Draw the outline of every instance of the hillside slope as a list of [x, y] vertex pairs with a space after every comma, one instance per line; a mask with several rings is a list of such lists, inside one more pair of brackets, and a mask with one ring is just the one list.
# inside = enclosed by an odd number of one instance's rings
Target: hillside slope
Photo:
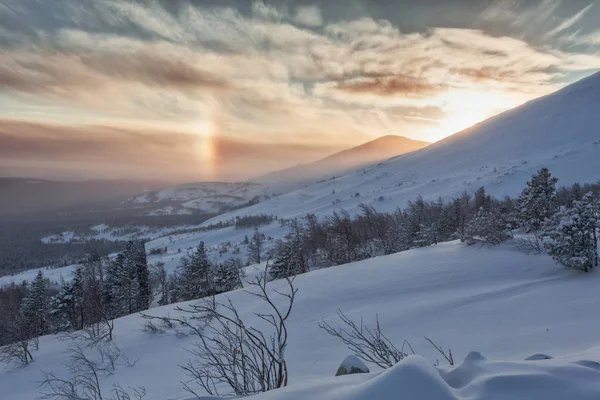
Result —
[[[308, 212], [327, 214], [336, 209], [356, 210], [359, 203], [370, 203], [380, 210], [392, 210], [419, 196], [430, 199], [455, 197], [465, 190], [471, 193], [483, 185], [489, 193], [499, 196], [518, 194], [532, 174], [542, 167], [548, 167], [563, 185], [577, 182], [597, 182], [600, 178], [600, 112], [600, 72], [560, 90], [508, 111], [424, 148], [345, 175], [336, 179], [318, 183], [237, 212], [239, 214], [252, 214], [267, 212], [286, 217], [302, 215]], [[222, 218], [231, 218], [231, 214]]]
[[[291, 375], [289, 388], [281, 392], [273, 392], [256, 399], [296, 400], [301, 399], [369, 399], [396, 400], [399, 389], [377, 392], [383, 379], [401, 382], [432, 370], [429, 363], [414, 361], [420, 366], [411, 373], [413, 361], [409, 362], [402, 373], [390, 371], [392, 378], [366, 376], [332, 379], [339, 364], [349, 352], [342, 343], [327, 335], [316, 323], [323, 319], [334, 325], [339, 323], [336, 313], [340, 309], [353, 320], [364, 316], [364, 322], [371, 325], [377, 313], [386, 334], [397, 344], [407, 338], [418, 353], [433, 361], [439, 356], [422, 338], [427, 335], [445, 348], [451, 347], [458, 364], [473, 349], [490, 359], [515, 360], [501, 363], [479, 361], [471, 356], [462, 371], [469, 365], [477, 367], [470, 376], [443, 373], [447, 383], [440, 386], [457, 395], [448, 399], [490, 400], [541, 399], [599, 399], [600, 387], [591, 362], [575, 365], [570, 362], [584, 359], [597, 360], [600, 356], [600, 321], [590, 316], [600, 299], [600, 275], [570, 273], [556, 266], [548, 256], [528, 256], [505, 247], [491, 248], [466, 247], [457, 241], [312, 272], [297, 277], [298, 294], [289, 324], [290, 336], [286, 353]], [[134, 367], [120, 366], [114, 375], [101, 378], [106, 391], [118, 382], [126, 387], [144, 385], [149, 392], [145, 400], [185, 399], [193, 398], [183, 390], [179, 381], [187, 378], [178, 365], [187, 363], [194, 338], [171, 330], [162, 334], [151, 334], [143, 331], [144, 320], [136, 314], [115, 320], [115, 342], [131, 360], [140, 359]], [[53, 371], [60, 375], [68, 343], [55, 336], [41, 338], [40, 350], [33, 353], [35, 361], [25, 368], [11, 368], [0, 364], [0, 385], [4, 398], [15, 400], [30, 400], [38, 397], [41, 371]], [[263, 311], [263, 306], [252, 296], [240, 290], [227, 294], [250, 325], [260, 326], [253, 313]], [[557, 357], [553, 360], [526, 362], [522, 360], [536, 353], [545, 353]], [[177, 315], [174, 304], [149, 311], [155, 315]], [[407, 393], [407, 399], [439, 400], [440, 397], [418, 397], [421, 392]], [[535, 397], [535, 393], [547, 394], [551, 388], [558, 397]], [[269, 285], [274, 290], [285, 289], [281, 280]], [[587, 396], [558, 396], [570, 390], [575, 394], [594, 394]], [[430, 378], [422, 381], [422, 388], [432, 384]]]
[[339, 152], [313, 163], [294, 166], [283, 170], [274, 172], [256, 179], [254, 181], [269, 186], [274, 192], [283, 193], [314, 183], [347, 173], [351, 170], [358, 168], [399, 155], [411, 152], [427, 146], [431, 143], [410, 139], [402, 136], [388, 135], [349, 149]]

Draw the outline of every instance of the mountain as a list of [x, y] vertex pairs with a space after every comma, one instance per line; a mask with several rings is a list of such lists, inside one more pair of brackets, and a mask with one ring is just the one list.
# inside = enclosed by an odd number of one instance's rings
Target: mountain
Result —
[[269, 197], [267, 193], [268, 188], [256, 183], [240, 182], [236, 183], [220, 182], [198, 182], [174, 186], [158, 192], [150, 192], [131, 198], [127, 203], [131, 205], [140, 205], [153, 207], [152, 215], [188, 214], [192, 211], [197, 211], [211, 213], [222, 212], [261, 201]]
[[518, 195], [529, 178], [541, 167], [548, 167], [560, 180], [559, 184], [571, 184], [575, 182], [597, 182], [600, 178], [600, 112], [600, 73], [597, 73], [560, 90], [503, 113], [422, 149], [353, 171], [335, 179], [317, 183], [222, 217], [229, 218], [235, 215], [267, 212], [283, 217], [304, 215], [308, 212], [326, 214], [341, 208], [354, 212], [361, 203], [373, 204], [378, 210], [393, 210], [420, 195], [427, 199], [448, 198], [459, 195], [464, 191], [472, 193], [483, 185], [489, 193], [497, 196]]
[[352, 170], [358, 168], [399, 155], [420, 149], [429, 145], [431, 143], [410, 139], [402, 136], [388, 135], [337, 153], [312, 163], [298, 165], [268, 174], [254, 180], [259, 183], [269, 186], [274, 192], [283, 193], [323, 180], [339, 176]]

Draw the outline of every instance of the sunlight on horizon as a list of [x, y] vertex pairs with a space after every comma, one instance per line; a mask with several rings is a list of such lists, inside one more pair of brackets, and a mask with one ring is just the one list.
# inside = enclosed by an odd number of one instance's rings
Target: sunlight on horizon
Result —
[[199, 137], [196, 146], [196, 153], [198, 154], [200, 162], [199, 165], [202, 170], [202, 175], [213, 180], [216, 174], [217, 152], [216, 145], [217, 127], [214, 121], [214, 113], [210, 114], [208, 119], [196, 123], [194, 129], [195, 134]]
[[438, 126], [425, 134], [426, 136], [432, 137], [434, 141], [438, 141], [469, 128], [494, 116], [518, 106], [524, 103], [526, 99], [518, 95], [492, 91], [467, 89], [468, 90], [452, 90], [442, 94], [438, 97], [438, 101], [442, 103], [442, 107], [447, 115], [438, 121]]

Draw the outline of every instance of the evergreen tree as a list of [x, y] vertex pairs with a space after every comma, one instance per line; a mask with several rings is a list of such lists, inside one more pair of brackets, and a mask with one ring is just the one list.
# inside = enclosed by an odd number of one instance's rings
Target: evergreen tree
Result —
[[463, 238], [461, 240], [469, 244], [474, 244], [478, 240], [479, 240], [492, 245], [497, 245], [511, 238], [510, 228], [504, 215], [500, 213], [492, 211], [488, 211], [483, 208], [481, 208], [475, 217], [467, 224]]
[[106, 286], [106, 303], [114, 317], [126, 315], [148, 309], [150, 304], [151, 298], [149, 279], [149, 274], [144, 243], [141, 241], [129, 241], [121, 253], [119, 253], [113, 262], [108, 265], [107, 269]]
[[182, 258], [179, 273], [181, 287], [179, 291], [179, 295], [184, 301], [196, 299], [208, 296], [214, 294], [214, 279], [211, 262], [208, 259], [204, 242], [200, 242], [198, 248], [193, 252], [191, 256]]
[[38, 271], [38, 273], [32, 282], [31, 282], [27, 296], [23, 299], [22, 306], [22, 311], [25, 318], [31, 326], [32, 334], [36, 336], [41, 336], [50, 332], [50, 326], [49, 322], [50, 316], [50, 300], [48, 292], [49, 286], [49, 282], [44, 277], [42, 271]]
[[474, 197], [474, 206], [476, 210], [481, 210], [479, 209], [483, 208], [487, 209], [491, 203], [491, 197], [488, 195], [486, 195], [485, 188], [481, 187], [475, 192]]
[[248, 245], [248, 255], [250, 263], [260, 264], [263, 250], [263, 246], [265, 239], [265, 235], [258, 230], [258, 226], [254, 228], [254, 233]]
[[308, 266], [306, 260], [304, 249], [304, 239], [302, 227], [297, 223], [292, 223], [292, 230], [281, 244], [279, 254], [269, 269], [269, 273], [272, 279], [279, 279], [297, 275], [308, 271]]
[[149, 277], [149, 272], [144, 242], [142, 241], [134, 241], [133, 246], [134, 250], [132, 255], [133, 259], [133, 266], [135, 273], [135, 278], [137, 282], [137, 292], [135, 295], [135, 312], [146, 310], [149, 308], [151, 300], [151, 295]]
[[550, 220], [546, 221], [542, 235], [543, 237], [543, 245], [554, 260], [567, 268], [587, 272], [598, 265], [597, 242], [595, 236], [596, 222], [591, 211], [592, 209], [587, 201], [574, 201], [572, 208], [561, 207], [559, 210]]
[[75, 330], [82, 330], [85, 326], [86, 320], [85, 316], [84, 299], [85, 294], [84, 290], [83, 273], [81, 267], [80, 267], [75, 270], [75, 273], [71, 283], [70, 298], [69, 300], [73, 309], [71, 325]]
[[219, 264], [216, 270], [215, 277], [215, 288], [218, 293], [222, 293], [235, 290], [242, 287], [242, 282], [240, 276], [240, 269], [241, 263], [236, 260], [228, 260], [223, 263]]
[[546, 219], [552, 216], [556, 208], [556, 184], [558, 179], [552, 176], [547, 168], [543, 168], [527, 182], [527, 186], [523, 191], [518, 200], [518, 218], [520, 225], [524, 227], [526, 231], [536, 233], [540, 231]]

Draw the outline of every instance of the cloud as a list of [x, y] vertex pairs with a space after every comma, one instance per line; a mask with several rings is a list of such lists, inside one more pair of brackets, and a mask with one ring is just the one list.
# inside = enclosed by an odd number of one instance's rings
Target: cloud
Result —
[[583, 18], [590, 10], [594, 4], [590, 2], [590, 4], [569, 18], [566, 19], [548, 33], [549, 36], [554, 36], [562, 32], [571, 28]]
[[407, 76], [392, 76], [390, 77], [379, 77], [355, 80], [351, 80], [343, 81], [337, 84], [336, 88], [342, 91], [353, 93], [370, 93], [385, 96], [397, 95], [422, 96], [438, 92], [444, 89], [443, 85], [437, 85], [423, 79]]
[[[33, 166], [45, 166], [40, 173], [50, 173], [55, 170], [62, 170], [63, 165], [78, 165], [73, 169], [71, 178], [90, 177], [113, 177], [178, 180], [225, 180], [248, 179], [288, 165], [321, 158], [343, 148], [337, 144], [268, 143], [238, 138], [223, 138], [170, 131], [124, 128], [108, 126], [71, 126], [43, 123], [34, 123], [15, 120], [0, 119], [0, 166], [18, 165], [26, 172]], [[205, 153], [206, 148], [210, 151], [210, 158]]]
[[320, 8], [316, 6], [301, 6], [296, 9], [296, 13], [294, 19], [297, 24], [306, 26], [311, 27], [319, 27], [323, 25], [323, 19]]

